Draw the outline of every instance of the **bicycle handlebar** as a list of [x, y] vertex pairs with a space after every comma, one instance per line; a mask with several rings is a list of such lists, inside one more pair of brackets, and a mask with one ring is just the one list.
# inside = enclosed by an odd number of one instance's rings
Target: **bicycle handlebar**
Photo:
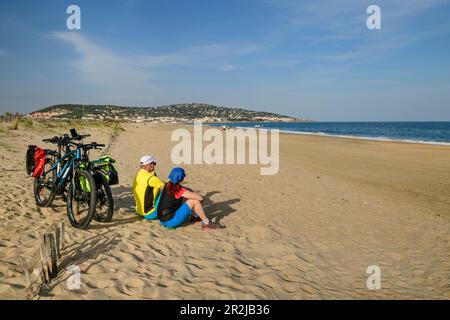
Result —
[[44, 139], [42, 140], [43, 142], [58, 143], [62, 140], [62, 138], [55, 136], [55, 137], [47, 139]]
[[83, 149], [85, 150], [94, 149], [99, 149], [100, 147], [104, 147], [107, 145], [103, 144], [99, 144], [95, 142], [93, 142], [89, 144], [83, 144], [79, 143], [69, 142], [69, 144]]
[[83, 139], [91, 136], [90, 134], [84, 135], [79, 135], [75, 137], [70, 137], [66, 134], [62, 137], [60, 137], [56, 136], [52, 138], [42, 140], [43, 142], [47, 142], [55, 144], [63, 144], [61, 145], [67, 144], [74, 140], [79, 141], [83, 140]]
[[92, 136], [89, 134], [85, 135], [79, 135], [75, 137], [72, 137], [71, 140], [74, 140], [79, 141], [84, 140], [82, 139]]
[[95, 142], [93, 142], [89, 144], [82, 145], [83, 148], [88, 149], [97, 149], [101, 147], [105, 147], [105, 144], [99, 144]]

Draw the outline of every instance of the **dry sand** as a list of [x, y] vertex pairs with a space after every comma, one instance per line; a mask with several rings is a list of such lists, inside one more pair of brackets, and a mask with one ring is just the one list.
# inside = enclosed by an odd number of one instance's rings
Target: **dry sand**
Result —
[[[176, 126], [148, 125], [130, 125], [114, 140], [109, 152], [117, 161], [121, 182], [113, 190], [117, 211], [111, 223], [103, 224], [93, 222], [88, 230], [67, 229], [67, 244], [61, 267], [75, 264], [81, 268], [81, 290], [73, 291], [67, 289], [66, 280], [70, 273], [64, 268], [48, 288], [42, 288], [37, 297], [43, 299], [268, 299], [385, 299], [450, 299], [450, 147], [281, 134], [280, 139], [280, 172], [274, 176], [260, 176], [259, 166], [243, 165], [187, 165], [187, 185], [206, 196], [206, 213], [227, 225], [226, 229], [213, 232], [201, 231], [200, 223], [166, 231], [156, 222], [144, 221], [135, 215], [131, 188], [139, 157], [148, 152], [160, 160], [156, 171], [165, 180], [172, 165], [170, 161], [170, 134]], [[32, 181], [24, 172], [24, 156], [27, 143], [39, 143], [44, 134], [31, 131], [0, 132], [0, 298], [25, 298], [24, 281], [19, 257], [29, 258], [37, 253], [38, 240], [46, 230], [59, 221], [67, 221], [64, 203], [58, 199], [51, 208], [37, 208], [34, 203]], [[368, 290], [366, 285], [368, 265], [378, 265], [381, 269], [381, 290]], [[110, 132], [98, 129], [91, 132], [98, 142], [109, 142]]]

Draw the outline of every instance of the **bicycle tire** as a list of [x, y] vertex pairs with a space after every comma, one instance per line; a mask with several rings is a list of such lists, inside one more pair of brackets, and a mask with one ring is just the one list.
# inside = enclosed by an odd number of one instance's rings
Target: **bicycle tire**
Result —
[[[38, 187], [42, 187], [42, 185], [41, 180], [42, 180], [44, 176], [40, 176], [42, 177], [38, 177], [34, 178], [34, 184], [33, 189], [34, 187], [34, 196], [36, 205], [40, 207], [46, 207], [51, 205], [55, 197], [55, 187], [53, 184], [49, 196], [45, 199], [41, 199], [40, 194], [42, 189], [38, 189]], [[52, 169], [51, 172], [46, 175], [51, 174], [52, 184], [55, 182], [56, 178], [56, 169]], [[47, 165], [51, 168], [52, 168], [54, 164], [53, 160], [49, 158], [46, 162], [44, 166], [44, 170]]]
[[[114, 205], [113, 198], [110, 186], [106, 180], [103, 176], [99, 176], [96, 180], [97, 186], [97, 198], [96, 211], [94, 212], [93, 219], [99, 222], [110, 222], [113, 216], [114, 210]], [[97, 212], [100, 204], [101, 205], [103, 200], [107, 201], [106, 202], [106, 214], [104, 215]], [[105, 198], [101, 200], [99, 192], [104, 187], [104, 193], [102, 196]]]
[[[67, 213], [69, 220], [70, 224], [75, 228], [84, 229], [88, 227], [93, 217], [95, 211], [97, 199], [96, 195], [97, 189], [94, 178], [92, 176], [88, 171], [84, 170], [77, 170], [74, 174], [74, 179], [70, 183], [69, 189], [67, 197]], [[81, 196], [78, 194], [74, 194], [79, 192], [83, 193], [82, 197], [84, 201], [88, 203], [89, 207], [86, 217], [79, 223], [75, 218], [76, 215], [73, 208], [74, 196]], [[90, 189], [87, 191], [81, 189], [83, 189], [80, 185], [75, 191], [74, 188], [78, 183], [78, 177], [83, 177], [88, 181], [85, 187]], [[75, 181], [75, 184], [72, 182]]]

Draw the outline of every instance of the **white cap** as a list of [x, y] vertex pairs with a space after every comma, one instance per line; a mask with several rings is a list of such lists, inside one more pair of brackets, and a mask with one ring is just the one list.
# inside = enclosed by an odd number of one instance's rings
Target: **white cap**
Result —
[[153, 157], [149, 155], [147, 155], [143, 156], [140, 160], [140, 165], [147, 165], [154, 162], [155, 163], [157, 163], [157, 160]]

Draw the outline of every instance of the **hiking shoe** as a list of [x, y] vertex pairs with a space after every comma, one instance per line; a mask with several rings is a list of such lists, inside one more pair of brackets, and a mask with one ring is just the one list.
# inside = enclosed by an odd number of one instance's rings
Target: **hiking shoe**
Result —
[[215, 222], [211, 222], [208, 224], [202, 224], [202, 229], [205, 230], [213, 230], [225, 228], [226, 227], [222, 225], [219, 223]]
[[190, 219], [190, 223], [194, 223], [202, 221], [202, 220], [201, 218], [197, 216], [198, 217], [194, 217], [193, 214]]

